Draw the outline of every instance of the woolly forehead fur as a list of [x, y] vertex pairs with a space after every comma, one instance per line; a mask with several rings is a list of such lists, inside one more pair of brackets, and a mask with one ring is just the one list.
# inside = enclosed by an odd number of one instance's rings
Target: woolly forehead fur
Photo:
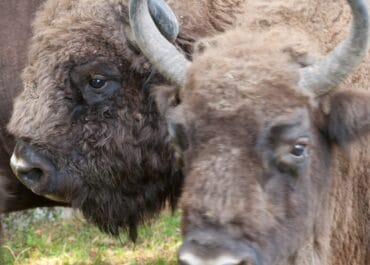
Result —
[[[310, 43], [305, 35], [293, 30], [281, 31], [271, 30], [264, 34], [258, 34], [241, 30], [234, 30], [221, 36], [206, 40], [198, 43], [198, 48], [204, 52], [197, 55], [189, 71], [187, 82], [181, 96], [184, 103], [199, 105], [208, 111], [216, 111], [233, 112], [245, 105], [251, 106], [252, 104], [262, 109], [266, 108], [266, 104], [272, 104], [261, 97], [261, 89], [270, 88], [275, 91], [278, 104], [288, 99], [290, 94], [295, 94], [302, 99], [312, 97], [309, 93], [298, 88], [298, 69], [308, 63], [307, 53], [311, 50], [306, 43]], [[299, 103], [305, 102], [300, 99]], [[285, 104], [282, 108], [287, 107]]]
[[[146, 61], [142, 58], [141, 59], [128, 48], [127, 40], [132, 38], [130, 34], [127, 9], [127, 1], [114, 1], [116, 0], [103, 1], [81, 0], [83, 1], [71, 0], [57, 1], [54, 0], [46, 2], [37, 14], [33, 26], [33, 36], [30, 47], [28, 60], [31, 65], [25, 70], [24, 76], [24, 80], [33, 79], [32, 75], [37, 73], [38, 64], [42, 64], [41, 60], [44, 60], [44, 64], [51, 66], [57, 61], [76, 61], [85, 59], [94, 56], [105, 56], [113, 58], [118, 54], [121, 60], [123, 55], [132, 63], [131, 67], [135, 70], [143, 70], [142, 64]], [[122, 65], [125, 61], [116, 62]], [[149, 68], [146, 64], [144, 68]]]
[[[69, 25], [74, 26], [76, 21], [96, 21], [96, 22], [108, 25], [112, 25], [117, 23], [118, 16], [123, 14], [125, 7], [127, 7], [128, 1], [122, 0], [64, 0], [58, 1], [54, 0], [50, 0], [45, 2], [36, 16], [34, 23], [35, 33], [41, 33], [43, 28], [54, 26], [56, 27], [65, 27]], [[115, 18], [112, 14], [118, 15]]]

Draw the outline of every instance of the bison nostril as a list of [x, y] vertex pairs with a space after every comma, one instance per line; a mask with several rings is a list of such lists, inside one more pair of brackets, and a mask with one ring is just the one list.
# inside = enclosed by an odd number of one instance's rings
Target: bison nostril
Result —
[[13, 155], [10, 160], [10, 165], [15, 176], [28, 188], [38, 195], [44, 196], [52, 200], [68, 203], [70, 203], [70, 199], [63, 193], [64, 189], [58, 189], [60, 185], [58, 187], [58, 171], [52, 160], [39, 149], [36, 147], [19, 140], [14, 149]]
[[204, 257], [204, 253], [200, 253], [184, 252], [186, 253], [182, 253], [179, 257], [178, 263], [181, 265], [206, 265], [210, 264], [215, 265], [258, 265], [253, 258], [249, 258], [247, 257], [243, 258], [231, 256], [232, 255], [211, 256]]
[[22, 170], [18, 172], [19, 176], [20, 177], [25, 181], [26, 181], [29, 183], [38, 183], [41, 179], [43, 175], [43, 171], [40, 169], [36, 168], [32, 168], [31, 170], [26, 171], [22, 171]]
[[253, 253], [249, 253], [251, 254], [248, 256], [243, 257], [241, 261], [236, 265], [257, 265], [261, 264], [259, 257], [257, 255], [253, 255]]
[[255, 265], [255, 263], [248, 261], [244, 260], [240, 262], [234, 265]]
[[182, 265], [191, 265], [187, 262], [182, 260], [179, 260], [179, 264]]
[[32, 146], [28, 145], [23, 142], [18, 142], [16, 146], [13, 154], [11, 158], [10, 163], [12, 169], [14, 173], [21, 182], [35, 193], [44, 195], [44, 192], [51, 192], [51, 187], [53, 187], [53, 176], [56, 171], [55, 167], [49, 159]]
[[178, 254], [178, 260], [181, 265], [262, 265], [260, 254], [256, 251], [248, 244], [243, 241], [236, 240], [227, 233], [220, 231], [218, 233], [214, 230], [210, 229], [203, 231], [195, 230], [188, 234], [180, 248]]
[[252, 263], [248, 261], [243, 260], [243, 261], [232, 263], [232, 262], [230, 263], [226, 263], [222, 265], [254, 265], [256, 264], [252, 262]]

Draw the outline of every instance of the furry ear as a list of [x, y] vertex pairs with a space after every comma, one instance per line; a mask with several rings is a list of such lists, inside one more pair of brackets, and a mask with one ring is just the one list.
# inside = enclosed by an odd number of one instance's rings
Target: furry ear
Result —
[[290, 57], [293, 62], [297, 64], [301, 67], [306, 67], [313, 64], [317, 59], [318, 55], [309, 54], [306, 49], [298, 44], [296, 45], [283, 48], [282, 52], [289, 54]]
[[210, 48], [215, 47], [217, 47], [218, 43], [216, 39], [212, 38], [205, 38], [195, 43], [194, 47], [194, 51], [195, 57], [200, 55], [204, 53], [204, 52]]
[[158, 109], [160, 114], [163, 116], [167, 117], [168, 115], [168, 110], [175, 107], [179, 105], [180, 101], [177, 88], [176, 90], [172, 85], [156, 85], [151, 88], [153, 92], [151, 93], [154, 97]]
[[327, 99], [320, 103], [321, 108], [326, 115], [326, 130], [331, 140], [340, 145], [345, 145], [364, 136], [370, 132], [370, 93], [365, 91], [338, 91]]
[[188, 144], [185, 131], [184, 125], [185, 119], [183, 113], [182, 106], [180, 105], [180, 101], [178, 91], [172, 86], [161, 85], [154, 87], [153, 92], [157, 107], [162, 116], [166, 117], [169, 135], [170, 135], [175, 146], [178, 152], [187, 148]]

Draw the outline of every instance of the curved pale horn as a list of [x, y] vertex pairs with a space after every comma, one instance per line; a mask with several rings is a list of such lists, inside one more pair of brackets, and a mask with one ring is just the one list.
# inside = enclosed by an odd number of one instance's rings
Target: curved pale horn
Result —
[[[148, 4], [148, 0], [130, 0], [129, 5], [130, 25], [137, 43], [143, 53], [162, 75], [175, 84], [179, 86], [183, 86], [185, 80], [185, 76], [190, 63], [181, 52], [163, 36], [158, 29], [149, 12]], [[176, 17], [173, 15], [168, 15], [167, 18]], [[177, 23], [177, 19], [176, 21], [170, 21], [167, 23]], [[156, 0], [164, 2], [162, 4], [167, 5], [163, 0]], [[171, 10], [169, 6], [167, 10]]]
[[347, 0], [351, 8], [353, 17], [352, 22], [352, 27], [348, 37], [324, 58], [316, 64], [303, 68], [300, 73], [300, 77], [299, 86], [310, 91], [319, 96], [329, 92], [338, 86], [341, 81], [348, 77], [361, 62], [366, 55], [368, 50], [369, 26], [369, 14], [367, 0]]

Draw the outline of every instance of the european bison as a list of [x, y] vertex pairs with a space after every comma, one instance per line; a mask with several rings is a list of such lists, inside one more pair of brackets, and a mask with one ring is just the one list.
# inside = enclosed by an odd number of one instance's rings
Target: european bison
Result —
[[[151, 86], [168, 84], [157, 74], [152, 74], [153, 70], [141, 54], [131, 35], [128, 19], [127, 1], [107, 0], [92, 1], [50, 0], [45, 3], [37, 15], [33, 25], [33, 34], [28, 56], [28, 63], [23, 74], [24, 91], [15, 99], [14, 110], [8, 128], [18, 141], [11, 161], [14, 172], [23, 183], [37, 194], [80, 208], [88, 220], [96, 224], [103, 230], [116, 235], [120, 229], [129, 229], [131, 237], [136, 238], [136, 225], [159, 211], [168, 199], [173, 206], [176, 202], [182, 182], [182, 172], [177, 166], [172, 145], [169, 140], [165, 120], [159, 113], [154, 101], [149, 92]], [[233, 26], [233, 22], [238, 12], [239, 0], [230, 5], [223, 5], [221, 1], [194, 1], [170, 2], [181, 18], [181, 31], [175, 43], [190, 57], [194, 40], [202, 36], [211, 35]], [[162, 1], [150, 1], [153, 13], [164, 14], [161, 10], [165, 7]], [[199, 7], [199, 13], [192, 10], [191, 5]], [[159, 25], [161, 19], [153, 15]]]
[[[156, 43], [156, 54], [149, 57], [161, 72], [181, 88], [177, 96], [180, 104], [167, 110], [170, 130], [179, 148], [183, 153], [185, 180], [181, 202], [183, 243], [179, 252], [179, 263], [189, 265], [248, 265], [301, 265], [305, 264], [318, 265], [366, 265], [370, 264], [370, 93], [355, 87], [360, 84], [366, 85], [368, 72], [364, 76], [355, 75], [358, 79], [338, 90], [340, 83], [349, 76], [367, 55], [369, 35], [369, 13], [367, 0], [347, 0], [353, 15], [352, 28], [347, 38], [326, 56], [319, 60], [308, 57], [314, 52], [320, 52], [315, 37], [292, 17], [286, 16], [287, 1], [251, 1], [250, 18], [263, 11], [272, 14], [260, 25], [258, 19], [238, 29], [208, 40], [209, 45], [191, 64], [162, 37], [148, 16], [145, 0], [132, 1], [130, 14], [135, 37], [143, 52], [150, 55], [149, 43]], [[177, 58], [180, 63], [175, 71], [166, 63], [165, 58]], [[304, 3], [295, 3], [295, 8], [305, 14]], [[268, 18], [276, 19], [279, 13], [283, 19], [270, 24]]]

